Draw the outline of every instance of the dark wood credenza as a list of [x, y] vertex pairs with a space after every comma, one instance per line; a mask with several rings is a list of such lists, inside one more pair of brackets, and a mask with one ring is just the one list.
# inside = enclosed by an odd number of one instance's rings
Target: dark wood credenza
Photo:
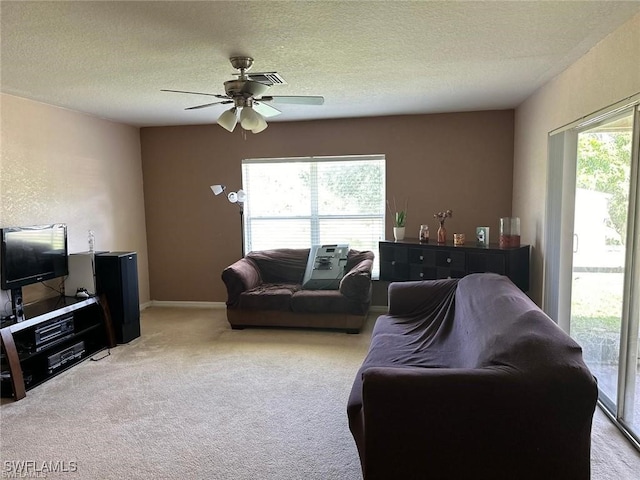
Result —
[[508, 276], [520, 289], [526, 292], [529, 288], [529, 267], [530, 245], [500, 249], [497, 244], [492, 244], [487, 247], [477, 246], [471, 243], [455, 247], [452, 243], [440, 244], [434, 243], [420, 243], [418, 239], [409, 238], [401, 241], [379, 241], [380, 269], [380, 280], [398, 282], [396, 281], [426, 280], [463, 277], [468, 274], [490, 272]]

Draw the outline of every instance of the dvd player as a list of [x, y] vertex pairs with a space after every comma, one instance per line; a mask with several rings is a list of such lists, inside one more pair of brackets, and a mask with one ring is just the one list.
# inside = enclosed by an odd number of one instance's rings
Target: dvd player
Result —
[[75, 359], [81, 358], [85, 351], [85, 346], [84, 341], [81, 341], [57, 353], [51, 355], [47, 357], [48, 363], [48, 370], [50, 374], [56, 369]]
[[35, 337], [35, 343], [37, 352], [51, 345], [54, 340], [62, 340], [73, 335], [74, 329], [74, 322], [73, 315], [69, 315], [69, 316], [58, 318], [41, 325], [34, 329]]

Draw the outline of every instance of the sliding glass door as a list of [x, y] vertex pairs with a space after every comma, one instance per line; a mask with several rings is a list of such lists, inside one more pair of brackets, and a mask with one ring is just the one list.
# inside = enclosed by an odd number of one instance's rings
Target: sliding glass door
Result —
[[[633, 110], [627, 112], [579, 132], [577, 136], [576, 183], [574, 218], [570, 332], [582, 346], [585, 360], [598, 380], [602, 401], [614, 412], [619, 408], [619, 387], [628, 388], [619, 382], [625, 366], [620, 364], [624, 347], [621, 343], [623, 326], [629, 323], [625, 317], [625, 304], [629, 299], [625, 298], [625, 274], [635, 253], [627, 238], [631, 210], [630, 203], [632, 160]], [[640, 409], [631, 409], [630, 418], [634, 418], [634, 410], [640, 415]], [[640, 396], [630, 395], [631, 400], [640, 400]]]
[[598, 381], [600, 402], [610, 416], [640, 450], [640, 208], [640, 93], [550, 134], [545, 235], [544, 310], [581, 345], [585, 361]]

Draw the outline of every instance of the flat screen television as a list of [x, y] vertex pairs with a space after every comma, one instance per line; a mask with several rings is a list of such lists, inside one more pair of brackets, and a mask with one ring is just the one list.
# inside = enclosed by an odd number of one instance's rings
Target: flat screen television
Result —
[[68, 262], [67, 229], [66, 224], [51, 224], [25, 227], [6, 227], [0, 229], [1, 244], [0, 257], [0, 274], [1, 279], [0, 288], [4, 290], [10, 290], [51, 279], [68, 275]]

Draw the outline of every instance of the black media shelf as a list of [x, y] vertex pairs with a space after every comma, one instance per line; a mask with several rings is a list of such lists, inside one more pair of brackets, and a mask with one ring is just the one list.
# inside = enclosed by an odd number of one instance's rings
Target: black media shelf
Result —
[[108, 347], [115, 346], [111, 321], [103, 304], [107, 300], [94, 297], [79, 299], [68, 297], [56, 297], [25, 306], [25, 321], [2, 325], [0, 331], [2, 342], [2, 373], [1, 392], [3, 397], [10, 396], [18, 400], [24, 397], [27, 391], [56, 376]]

